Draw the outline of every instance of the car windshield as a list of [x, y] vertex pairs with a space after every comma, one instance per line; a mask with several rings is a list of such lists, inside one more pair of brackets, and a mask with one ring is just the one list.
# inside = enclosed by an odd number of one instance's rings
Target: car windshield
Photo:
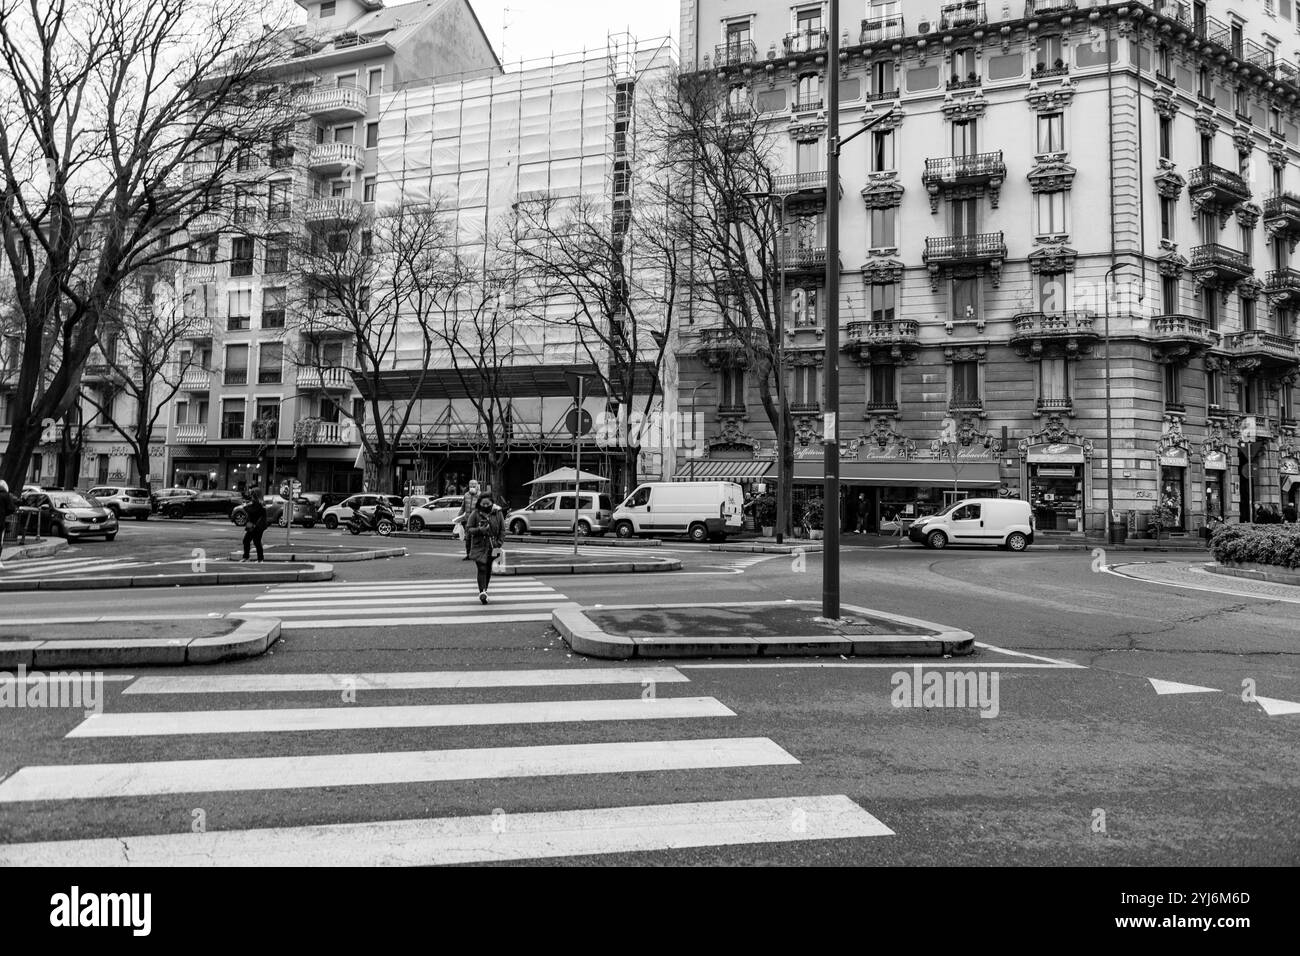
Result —
[[50, 498], [53, 505], [57, 507], [78, 508], [95, 508], [98, 506], [93, 504], [85, 497], [79, 494], [71, 493], [51, 493]]

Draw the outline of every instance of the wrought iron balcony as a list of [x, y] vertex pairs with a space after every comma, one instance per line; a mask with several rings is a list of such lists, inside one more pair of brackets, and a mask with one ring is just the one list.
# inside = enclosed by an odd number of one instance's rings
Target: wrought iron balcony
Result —
[[718, 67], [741, 66], [752, 63], [757, 59], [757, 52], [755, 44], [751, 39], [741, 41], [733, 41], [716, 45], [715, 50], [714, 65]]
[[1295, 339], [1257, 329], [1225, 334], [1223, 344], [1234, 360], [1251, 360], [1270, 367], [1291, 367], [1300, 366], [1300, 353]]
[[978, 73], [969, 73], [966, 77], [962, 77], [957, 74], [953, 74], [946, 84], [946, 89], [952, 91], [977, 88], [981, 86], [981, 79]]
[[795, 102], [792, 106], [792, 112], [813, 112], [823, 110], [825, 101], [821, 98], [812, 99]]
[[880, 19], [862, 19], [861, 25], [860, 43], [865, 44], [871, 44], [884, 41], [900, 39], [905, 35], [904, 21], [902, 17], [893, 17]]
[[718, 367], [748, 364], [748, 357], [752, 352], [765, 350], [766, 345], [763, 334], [757, 330], [716, 327], [700, 329], [699, 334], [699, 344], [696, 350], [696, 355], [699, 360], [710, 367]]
[[1214, 17], [1206, 16], [1199, 19], [1194, 19], [1193, 28], [1194, 35], [1198, 38], [1219, 47], [1222, 52], [1234, 56], [1231, 31], [1228, 25]]
[[717, 407], [717, 414], [719, 418], [725, 418], [746, 417], [748, 409], [746, 405], [739, 403], [720, 403]]
[[824, 272], [827, 261], [827, 250], [825, 246], [798, 245], [790, 245], [781, 249], [781, 268], [787, 272]]
[[791, 413], [797, 415], [803, 415], [816, 414], [820, 413], [821, 407], [819, 401], [815, 400], [807, 402], [792, 402], [790, 406]]
[[1291, 307], [1300, 306], [1300, 270], [1286, 268], [1267, 272], [1265, 280], [1265, 292], [1275, 304]]
[[1101, 336], [1094, 326], [1094, 313], [1083, 311], [1050, 312], [1034, 312], [1018, 314], [1013, 318], [1014, 328], [1009, 342], [1021, 352], [1036, 354], [1041, 353], [1047, 343], [1059, 343], [1069, 354], [1090, 348]]
[[896, 413], [899, 408], [899, 403], [895, 400], [873, 401], [866, 402], [866, 411], [868, 415], [872, 414], [887, 413]]
[[985, 184], [995, 179], [1005, 179], [1006, 167], [1001, 149], [984, 153], [926, 159], [923, 181], [928, 187], [935, 183], [941, 186], [961, 186]]
[[781, 175], [773, 178], [773, 191], [781, 195], [800, 193], [807, 193], [811, 194], [820, 193], [824, 195], [828, 181], [827, 171], [820, 170]]
[[1156, 12], [1161, 15], [1182, 24], [1190, 24], [1192, 20], [1190, 6], [1187, 0], [1153, 0], [1153, 5]]
[[819, 52], [826, 49], [828, 37], [826, 31], [804, 31], [787, 34], [783, 42], [784, 51], [787, 56]]
[[1267, 197], [1263, 204], [1263, 219], [1267, 230], [1272, 234], [1290, 237], [1300, 236], [1300, 197], [1287, 193]]
[[1069, 75], [1069, 65], [1062, 59], [1057, 59], [1051, 64], [1045, 63], [1034, 68], [1031, 72], [1031, 79], [1042, 79], [1051, 77]]
[[1250, 39], [1246, 39], [1244, 45], [1245, 58], [1248, 63], [1266, 71], [1272, 71], [1275, 61], [1275, 55], [1273, 51]]
[[1026, 16], [1032, 16], [1052, 12], [1066, 12], [1076, 10], [1078, 5], [1077, 0], [1026, 0]]
[[1251, 191], [1249, 186], [1239, 174], [1212, 164], [1206, 164], [1190, 169], [1188, 177], [1188, 195], [1201, 204], [1210, 204], [1220, 207], [1231, 207], [1251, 199]]
[[1254, 270], [1249, 257], [1246, 253], [1215, 243], [1211, 243], [1194, 247], [1191, 251], [1191, 258], [1188, 268], [1197, 275], [1220, 284], [1234, 283], [1253, 274]]
[[987, 15], [984, 2], [973, 2], [973, 0], [964, 0], [964, 2], [956, 2], [943, 5], [940, 9], [939, 30], [945, 30], [987, 24]]
[[318, 87], [304, 94], [300, 101], [301, 108], [314, 118], [325, 121], [364, 117], [367, 112], [367, 91], [358, 86], [347, 83], [332, 87]]
[[1007, 253], [1003, 232], [937, 237], [927, 237], [923, 259], [926, 263], [957, 264], [974, 264], [1004, 259]]
[[1064, 413], [1068, 415], [1073, 415], [1073, 400], [1069, 397], [1040, 397], [1036, 400], [1035, 409], [1035, 415], [1058, 413]]

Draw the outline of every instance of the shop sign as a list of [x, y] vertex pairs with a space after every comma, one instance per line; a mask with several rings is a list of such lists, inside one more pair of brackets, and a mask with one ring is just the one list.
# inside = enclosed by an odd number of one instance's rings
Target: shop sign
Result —
[[1040, 462], [1070, 464], [1081, 464], [1085, 462], [1084, 448], [1079, 444], [1055, 443], [1043, 445], [1029, 446], [1027, 453], [1027, 462]]
[[1204, 467], [1207, 471], [1214, 470], [1218, 470], [1222, 471], [1227, 469], [1226, 455], [1219, 450], [1214, 452], [1209, 452], [1204, 455]]
[[1280, 463], [1279, 470], [1282, 475], [1288, 475], [1293, 476], [1300, 475], [1300, 459], [1288, 457], [1281, 459]]
[[1186, 449], [1175, 447], [1171, 447], [1163, 454], [1159, 456], [1158, 463], [1161, 466], [1178, 467], [1186, 467], [1188, 464], [1188, 453]]

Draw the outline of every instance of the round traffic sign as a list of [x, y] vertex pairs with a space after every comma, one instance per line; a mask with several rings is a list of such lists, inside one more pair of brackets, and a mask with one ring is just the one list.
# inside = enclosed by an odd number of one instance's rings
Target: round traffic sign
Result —
[[581, 416], [579, 420], [579, 410], [575, 408], [569, 410], [566, 416], [566, 426], [572, 436], [585, 435], [591, 431], [593, 423], [591, 414], [585, 410], [581, 410]]

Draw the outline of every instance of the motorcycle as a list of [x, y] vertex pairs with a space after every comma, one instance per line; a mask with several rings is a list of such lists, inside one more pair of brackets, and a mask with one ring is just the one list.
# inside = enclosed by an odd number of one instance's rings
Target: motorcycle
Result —
[[369, 516], [357, 510], [347, 521], [347, 527], [351, 534], [358, 535], [365, 531], [373, 531], [382, 536], [389, 536], [396, 528], [396, 520], [394, 511], [390, 506], [381, 501]]

